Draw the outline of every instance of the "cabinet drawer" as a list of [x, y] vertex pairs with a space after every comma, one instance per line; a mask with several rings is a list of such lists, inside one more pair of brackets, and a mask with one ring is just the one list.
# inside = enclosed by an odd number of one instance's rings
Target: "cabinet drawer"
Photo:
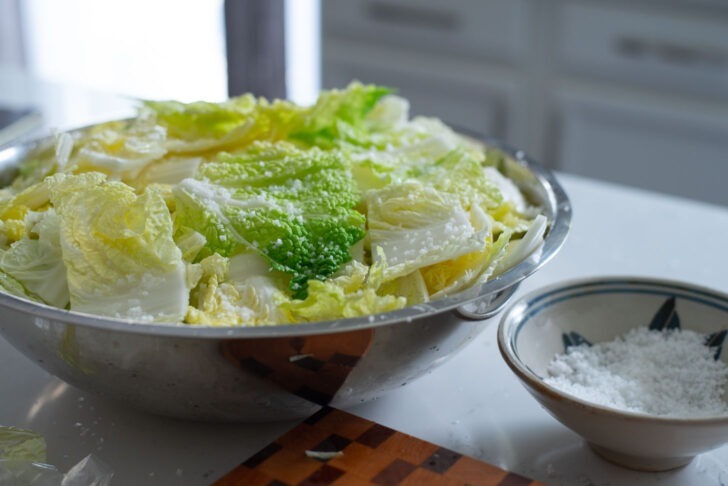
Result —
[[663, 104], [641, 104], [637, 101], [607, 102], [600, 99], [571, 98], [562, 95], [560, 114], [560, 134], [556, 156], [559, 168], [565, 171], [618, 183], [645, 188], [718, 204], [728, 205], [728, 192], [725, 188], [728, 172], [728, 111], [712, 111], [691, 105], [667, 107]]
[[493, 137], [503, 140], [507, 139], [509, 116], [509, 108], [507, 100], [513, 96], [497, 87], [477, 86], [459, 81], [439, 79], [429, 76], [425, 78], [398, 71], [329, 62], [326, 66], [323, 77], [324, 89], [345, 86], [353, 79], [366, 83], [374, 83], [396, 88], [398, 94], [410, 100], [410, 116], [421, 115], [440, 118], [454, 129], [466, 134], [478, 137]]
[[559, 9], [557, 28], [559, 33], [556, 44], [558, 59], [568, 70], [594, 74], [605, 78], [654, 87], [665, 88], [693, 94], [697, 93], [728, 98], [728, 13], [723, 9], [708, 15], [698, 7], [689, 13], [680, 10], [637, 8], [626, 5], [606, 5], [568, 2]]
[[505, 60], [516, 60], [524, 51], [528, 38], [525, 0], [454, 0], [447, 2], [436, 0], [322, 0], [321, 8], [324, 37], [330, 34], [379, 44], [413, 48], [426, 51]]

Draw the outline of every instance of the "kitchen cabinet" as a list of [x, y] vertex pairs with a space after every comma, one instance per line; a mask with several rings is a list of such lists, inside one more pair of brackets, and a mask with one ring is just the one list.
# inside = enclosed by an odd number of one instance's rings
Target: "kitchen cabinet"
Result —
[[598, 93], [580, 93], [569, 91], [557, 94], [560, 117], [558, 143], [558, 160], [560, 169], [569, 172], [715, 203], [728, 205], [728, 192], [725, 185], [728, 180], [728, 116], [675, 103], [664, 104], [638, 97], [603, 100]]
[[728, 178], [728, 3], [709, 0], [660, 1], [556, 0], [454, 0], [449, 2], [401, 0], [322, 0], [322, 87], [339, 87], [354, 79], [393, 86], [411, 101], [411, 113], [436, 116], [468, 134], [494, 137], [521, 148], [543, 164], [556, 169], [728, 206], [728, 192], [721, 187]]

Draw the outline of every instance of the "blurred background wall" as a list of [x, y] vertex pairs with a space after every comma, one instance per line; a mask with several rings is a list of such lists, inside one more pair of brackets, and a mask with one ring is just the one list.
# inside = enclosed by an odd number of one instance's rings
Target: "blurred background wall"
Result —
[[[546, 165], [564, 171], [721, 204], [728, 204], [728, 4], [725, 0], [419, 0], [108, 0], [102, 3], [91, 0], [0, 0], [0, 63], [18, 65], [40, 77], [139, 97], [218, 100], [248, 90], [263, 95], [284, 95], [300, 103], [312, 102], [320, 88], [343, 87], [353, 79], [389, 85], [411, 100], [412, 113], [437, 116], [466, 133], [499, 139], [523, 150]], [[266, 58], [283, 66], [273, 83], [254, 73], [268, 69]], [[272, 2], [279, 4], [277, 8], [260, 8]]]
[[468, 133], [499, 138], [525, 151], [545, 164], [564, 171], [728, 205], [728, 2], [717, 0], [653, 1], [571, 0], [322, 0], [323, 50], [323, 87], [339, 86], [354, 78], [395, 86], [412, 101], [413, 113], [435, 114]]
[[23, 44], [23, 36], [20, 9], [20, 0], [0, 0], [0, 60], [3, 64], [16, 67], [22, 67], [25, 63], [25, 54], [26, 50]]

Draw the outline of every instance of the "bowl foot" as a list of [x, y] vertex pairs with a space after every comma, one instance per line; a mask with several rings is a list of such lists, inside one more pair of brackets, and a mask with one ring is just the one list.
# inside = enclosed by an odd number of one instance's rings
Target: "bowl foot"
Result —
[[631, 469], [642, 471], [657, 472], [670, 470], [686, 466], [693, 460], [694, 456], [680, 457], [649, 457], [627, 454], [609, 449], [603, 447], [592, 443], [588, 443], [594, 452], [601, 457], [606, 460], [617, 465]]

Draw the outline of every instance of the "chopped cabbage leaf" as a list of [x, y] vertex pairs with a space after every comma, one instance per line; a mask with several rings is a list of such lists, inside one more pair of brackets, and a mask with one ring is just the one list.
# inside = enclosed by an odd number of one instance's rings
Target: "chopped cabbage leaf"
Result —
[[485, 246], [487, 234], [486, 230], [476, 231], [470, 220], [470, 214], [461, 205], [457, 196], [438, 191], [415, 180], [411, 180], [401, 184], [390, 185], [380, 190], [367, 193], [367, 212], [369, 244], [372, 249], [381, 248], [382, 252], [373, 251], [373, 262], [379, 262], [380, 254], [385, 257], [388, 265], [385, 270], [385, 281], [406, 275], [415, 270], [477, 251]]
[[383, 283], [378, 292], [383, 295], [394, 295], [405, 298], [407, 306], [409, 306], [430, 302], [430, 291], [424, 278], [421, 271], [418, 269], [404, 276]]
[[68, 164], [74, 164], [73, 171], [78, 172], [86, 172], [93, 171], [105, 173], [111, 178], [128, 182], [137, 177], [142, 170], [154, 161], [163, 157], [166, 153], [165, 143], [166, 139], [166, 131], [147, 117], [140, 117], [131, 122], [112, 122], [95, 127], [83, 141], [76, 155]]
[[198, 256], [207, 243], [205, 236], [194, 230], [187, 228], [177, 233], [174, 238], [176, 244], [182, 253], [183, 260], [190, 263], [196, 261]]
[[202, 274], [199, 284], [192, 290], [190, 302], [185, 321], [191, 324], [201, 324], [213, 326], [260, 325], [280, 324], [288, 322], [285, 314], [280, 305], [289, 300], [280, 289], [275, 276], [271, 274], [265, 261], [257, 253], [242, 253], [228, 259], [215, 253], [201, 261]]
[[517, 212], [525, 213], [529, 210], [529, 205], [525, 197], [514, 183], [495, 168], [493, 167], [484, 167], [483, 169], [486, 176], [490, 183], [496, 186], [502, 196], [503, 202], [510, 203]]
[[309, 280], [323, 280], [336, 272], [342, 264], [352, 259], [350, 248], [364, 236], [364, 216], [354, 209], [359, 198], [349, 172], [339, 154], [315, 149], [301, 150], [290, 144], [255, 143], [245, 152], [220, 155], [217, 160], [201, 167], [196, 179], [183, 180], [175, 189], [177, 213], [176, 222], [180, 227], [193, 229], [204, 235], [207, 241], [207, 252], [229, 256], [241, 251], [253, 250], [262, 254], [274, 269], [291, 274], [290, 288], [296, 298], [304, 298]]
[[469, 287], [477, 286], [485, 282], [495, 274], [496, 266], [504, 256], [512, 235], [512, 231], [508, 230], [500, 233], [493, 243], [488, 243], [484, 250], [465, 255], [457, 259], [440, 263], [423, 270], [423, 274], [431, 294], [431, 299], [436, 299]]
[[292, 300], [282, 304], [283, 311], [289, 314], [292, 321], [302, 321], [309, 322], [376, 314], [399, 309], [407, 305], [407, 299], [401, 296], [391, 295], [379, 295], [377, 291], [383, 282], [383, 270], [387, 265], [382, 258], [382, 264], [376, 264], [370, 267], [355, 261], [350, 262], [338, 276], [324, 281], [310, 281], [307, 299], [301, 300]]
[[484, 210], [498, 206], [502, 203], [502, 195], [498, 187], [490, 181], [483, 169], [480, 161], [462, 149], [456, 149], [437, 161], [432, 166], [424, 165], [420, 174], [415, 174], [416, 177], [440, 192], [457, 195], [460, 201], [460, 205], [467, 210], [477, 206]]
[[[490, 205], [501, 200], [497, 186], [487, 180], [487, 176], [481, 174], [483, 157], [482, 149], [478, 149], [437, 119], [420, 117], [404, 124], [398, 121], [392, 121], [392, 126], [387, 126], [384, 122], [370, 123], [372, 130], [372, 139], [376, 141], [372, 146], [361, 149], [348, 149], [347, 156], [352, 160], [352, 171], [357, 182], [363, 190], [377, 189], [393, 183], [400, 183], [413, 178], [425, 181], [438, 181], [440, 189], [472, 196], [476, 195], [481, 203]], [[397, 99], [391, 96], [384, 99]]]
[[380, 97], [375, 105], [367, 110], [364, 121], [368, 129], [376, 133], [388, 131], [395, 129], [405, 129], [409, 120], [409, 113], [410, 105], [408, 100], [399, 96], [392, 94], [386, 94]]
[[[37, 221], [31, 224], [30, 234], [12, 244], [8, 250], [0, 251], [0, 270], [14, 278], [18, 282], [31, 294], [38, 297], [47, 304], [62, 308], [66, 308], [69, 302], [69, 291], [66, 276], [66, 268], [62, 258], [60, 242], [60, 220], [53, 208], [37, 215]], [[27, 219], [36, 219], [31, 216]]]
[[67, 272], [71, 309], [92, 314], [160, 322], [180, 322], [186, 311], [188, 300], [184, 265], [181, 254], [172, 237], [172, 220], [161, 195], [151, 187], [138, 197], [132, 188], [120, 182], [109, 181], [103, 174], [91, 172], [79, 175], [57, 174], [48, 179], [52, 202], [61, 222], [60, 245]]
[[[45, 180], [32, 185], [13, 195], [0, 203], [0, 219], [4, 221], [13, 220], [24, 221], [25, 217], [29, 212], [39, 210], [47, 206], [50, 201], [50, 195], [47, 184]], [[25, 228], [24, 222], [22, 227]]]
[[28, 291], [19, 282], [9, 275], [0, 270], [0, 290], [14, 296], [23, 298], [40, 303], [46, 303], [41, 299]]
[[508, 269], [513, 267], [530, 256], [536, 255], [543, 243], [544, 235], [548, 226], [547, 218], [543, 215], [538, 215], [531, 223], [523, 237], [512, 241], [510, 245], [505, 249], [505, 253], [495, 269], [496, 274], [502, 273]]
[[370, 132], [365, 128], [364, 119], [382, 97], [391, 91], [378, 86], [352, 83], [344, 90], [332, 90], [322, 93], [314, 106], [303, 108], [286, 101], [276, 100], [272, 103], [248, 94], [220, 103], [201, 102], [185, 103], [174, 101], [144, 101], [145, 107], [155, 115], [157, 120], [167, 131], [170, 137], [166, 144], [168, 151], [179, 153], [201, 152], [213, 149], [243, 148], [254, 141], [295, 140], [306, 145], [328, 148], [345, 143], [364, 145], [371, 143]]
[[302, 113], [301, 126], [291, 132], [289, 138], [303, 142], [311, 146], [330, 148], [337, 146], [351, 144], [359, 146], [367, 146], [373, 144], [372, 135], [365, 122], [367, 116], [374, 108], [380, 99], [391, 93], [390, 89], [374, 85], [364, 85], [354, 81], [344, 90], [331, 90], [321, 93], [314, 105]]
[[167, 130], [171, 137], [190, 141], [209, 138], [221, 138], [240, 126], [247, 123], [257, 107], [257, 99], [250, 93], [221, 103], [203, 102], [184, 103], [176, 101], [156, 101], [150, 100], [144, 101], [144, 105], [155, 113], [157, 119]]
[[185, 156], [174, 156], [158, 160], [146, 167], [135, 180], [131, 181], [132, 186], [142, 189], [147, 186], [153, 184], [162, 184], [173, 185], [178, 183], [187, 178], [194, 177], [199, 167], [204, 161], [203, 157]]
[[159, 123], [166, 128], [170, 137], [166, 144], [167, 149], [174, 153], [196, 153], [218, 149], [242, 148], [257, 140], [277, 141], [285, 139], [291, 131], [302, 124], [301, 114], [304, 109], [289, 102], [278, 100], [271, 103], [264, 99], [257, 99], [249, 93], [221, 103], [199, 102], [185, 104], [175, 101], [145, 101], [145, 107], [154, 113]]
[[46, 442], [43, 436], [31, 430], [8, 426], [0, 426], [0, 460], [10, 460], [36, 462], [42, 463], [46, 461]]

